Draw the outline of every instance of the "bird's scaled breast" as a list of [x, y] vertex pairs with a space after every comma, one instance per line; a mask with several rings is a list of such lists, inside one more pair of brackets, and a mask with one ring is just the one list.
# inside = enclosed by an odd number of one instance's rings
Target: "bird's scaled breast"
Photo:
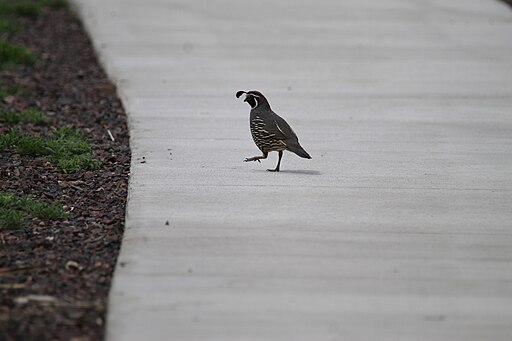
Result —
[[250, 123], [250, 128], [253, 139], [258, 148], [264, 152], [277, 151], [281, 151], [286, 149], [286, 144], [281, 140], [275, 138], [275, 134], [270, 133], [269, 131], [265, 129], [265, 122], [257, 116], [256, 118], [252, 119]]

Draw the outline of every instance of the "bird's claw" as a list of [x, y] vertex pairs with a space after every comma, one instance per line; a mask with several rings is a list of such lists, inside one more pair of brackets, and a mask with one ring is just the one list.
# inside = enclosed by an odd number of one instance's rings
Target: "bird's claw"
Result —
[[252, 158], [247, 158], [243, 161], [246, 162], [253, 161], [257, 161], [261, 163], [261, 162], [258, 158], [250, 157]]

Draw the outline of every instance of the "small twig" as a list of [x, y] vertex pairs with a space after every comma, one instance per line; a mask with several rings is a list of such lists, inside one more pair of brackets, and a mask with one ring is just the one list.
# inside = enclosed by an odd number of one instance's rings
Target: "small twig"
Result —
[[5, 274], [11, 274], [17, 272], [28, 271], [33, 270], [39, 268], [36, 266], [20, 266], [22, 267], [8, 268], [0, 268], [0, 276], [2, 276]]
[[115, 142], [115, 138], [114, 137], [109, 129], [107, 129], [107, 132], [110, 138], [113, 142]]
[[12, 283], [10, 284], [0, 284], [0, 289], [24, 289], [28, 286], [27, 285], [26, 283]]
[[101, 300], [89, 301], [75, 301], [70, 299], [62, 298], [58, 298], [54, 296], [46, 295], [29, 295], [25, 296], [20, 296], [13, 299], [14, 303], [21, 305], [30, 303], [44, 305], [44, 306], [65, 307], [84, 309], [96, 308], [97, 309], [104, 309], [104, 304]]
[[16, 297], [13, 301], [17, 304], [26, 304], [30, 302], [32, 302], [47, 305], [51, 304], [55, 304], [57, 302], [57, 298], [53, 296], [47, 295], [29, 295], [25, 296]]

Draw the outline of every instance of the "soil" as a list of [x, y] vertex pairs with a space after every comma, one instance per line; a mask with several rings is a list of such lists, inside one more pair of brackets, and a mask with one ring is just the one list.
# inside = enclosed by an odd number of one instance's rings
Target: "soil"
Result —
[[[55, 340], [90, 341], [103, 339], [107, 298], [123, 232], [130, 158], [126, 117], [115, 87], [107, 78], [96, 58], [90, 42], [77, 18], [69, 9], [45, 9], [37, 19], [16, 18], [16, 22], [22, 27], [21, 31], [7, 36], [6, 41], [26, 45], [39, 60], [35, 65], [0, 71], [1, 85], [20, 84], [26, 89], [22, 94], [6, 97], [0, 105], [6, 108], [20, 110], [30, 107], [37, 107], [49, 114], [49, 124], [42, 126], [22, 123], [21, 130], [40, 135], [64, 125], [76, 126], [93, 146], [93, 157], [103, 162], [99, 169], [68, 174], [61, 173], [56, 166], [37, 158], [21, 156], [12, 149], [0, 152], [0, 190], [52, 202], [60, 202], [69, 215], [66, 220], [54, 221], [31, 220], [22, 229], [0, 229], [0, 340]], [[0, 134], [11, 128], [0, 122]]]

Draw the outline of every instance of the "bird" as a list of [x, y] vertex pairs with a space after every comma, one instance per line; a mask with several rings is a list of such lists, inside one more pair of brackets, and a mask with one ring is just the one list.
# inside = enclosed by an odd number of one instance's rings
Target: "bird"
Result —
[[259, 91], [254, 90], [248, 91], [241, 90], [236, 93], [236, 97], [239, 98], [245, 93], [244, 102], [247, 102], [251, 108], [249, 122], [250, 120], [250, 129], [252, 137], [256, 145], [264, 155], [245, 158], [244, 162], [256, 161], [261, 162], [260, 159], [266, 159], [269, 152], [277, 151], [279, 156], [277, 165], [275, 169], [266, 169], [272, 172], [280, 172], [280, 165], [284, 150], [290, 151], [303, 158], [311, 159], [311, 156], [303, 148], [299, 143], [298, 137], [286, 121], [272, 110], [268, 101], [264, 95]]

